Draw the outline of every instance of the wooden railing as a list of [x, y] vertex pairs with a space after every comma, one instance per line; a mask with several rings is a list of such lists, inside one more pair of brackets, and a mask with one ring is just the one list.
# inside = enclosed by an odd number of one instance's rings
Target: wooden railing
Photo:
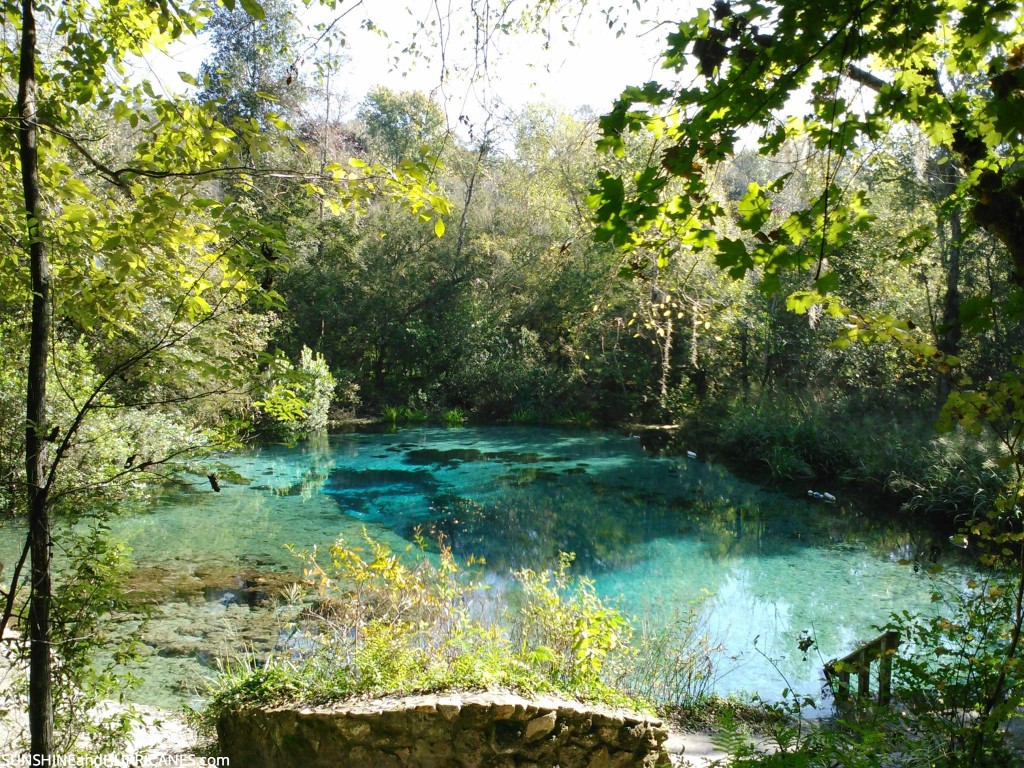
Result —
[[889, 631], [841, 659], [830, 662], [825, 666], [826, 679], [832, 688], [837, 707], [847, 705], [850, 700], [852, 675], [857, 675], [857, 699], [866, 701], [871, 695], [871, 667], [873, 662], [878, 661], [877, 688], [876, 694], [878, 704], [884, 706], [889, 703], [891, 696], [891, 680], [892, 658], [900, 643], [900, 636], [898, 631]]

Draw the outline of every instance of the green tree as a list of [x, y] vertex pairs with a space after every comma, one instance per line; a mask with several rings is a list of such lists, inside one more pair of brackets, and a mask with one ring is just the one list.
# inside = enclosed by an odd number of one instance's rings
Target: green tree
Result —
[[200, 102], [213, 102], [224, 122], [230, 124], [234, 119], [255, 120], [263, 130], [273, 129], [274, 118], [291, 119], [299, 113], [306, 99], [306, 89], [297, 62], [298, 23], [291, 3], [284, 0], [265, 0], [257, 14], [254, 6], [218, 6], [206, 27], [214, 53], [200, 67], [201, 88], [199, 92]]
[[[1003, 246], [1009, 266], [992, 294], [961, 299], [958, 320], [964, 336], [981, 334], [998, 322], [1020, 325], [1024, 274], [1024, 9], [1018, 1], [963, 2], [840, 0], [834, 3], [720, 2], [682, 23], [669, 35], [662, 63], [679, 77], [678, 84], [651, 83], [626, 90], [602, 122], [602, 148], [622, 155], [629, 132], [651, 132], [666, 139], [662, 153], [632, 178], [603, 173], [592, 200], [600, 223], [599, 236], [630, 252], [646, 246], [670, 260], [678, 249], [706, 251], [734, 278], [756, 273], [767, 293], [786, 292], [788, 308], [800, 313], [824, 311], [842, 322], [840, 346], [855, 340], [894, 340], [945, 374], [961, 363], [931, 342], [901, 313], [855, 312], [836, 295], [844, 277], [839, 267], [852, 244], [872, 231], [874, 221], [866, 191], [845, 184], [859, 149], [878, 141], [896, 127], [909, 126], [926, 136], [938, 161], [955, 162], [963, 172], [948, 174], [941, 197], [954, 199], [946, 209], [967, 211], [971, 226], [983, 229]], [[1024, 429], [1024, 358], [1005, 349], [996, 374], [981, 384], [959, 372], [941, 423], [978, 431], [986, 427], [1001, 445], [995, 460], [1009, 470], [1009, 487], [988, 515], [970, 522], [971, 533], [992, 547], [986, 560], [1009, 567], [1017, 579], [996, 670], [974, 702], [979, 716], [966, 762], [981, 765], [996, 725], [1020, 703], [1019, 650], [1024, 619], [1024, 561], [1019, 550], [1024, 470], [1020, 450]], [[785, 176], [750, 186], [731, 212], [710, 194], [715, 171], [748, 140], [762, 156], [774, 156], [792, 139], [807, 140], [820, 154], [822, 178], [802, 206], [776, 217], [776, 202], [790, 180]], [[955, 310], [956, 268], [948, 261], [946, 326]], [[949, 349], [961, 342], [943, 333], [938, 346]], [[794, 270], [803, 285], [792, 286], [783, 275]], [[740, 230], [735, 234], [721, 225], [731, 218]], [[984, 80], [968, 90], [964, 82]], [[949, 235], [958, 248], [962, 237]], [[908, 260], [919, 259], [911, 246]]]
[[[205, 384], [220, 377], [225, 361], [209, 355], [194, 356], [196, 332], [242, 300], [253, 285], [252, 272], [261, 260], [253, 254], [251, 237], [270, 234], [233, 204], [216, 204], [201, 193], [209, 169], [230, 166], [230, 132], [204, 112], [183, 101], [150, 96], [153, 89], [107, 78], [103, 74], [161, 29], [176, 38], [199, 23], [195, 13], [141, 4], [109, 6], [69, 3], [42, 17], [61, 31], [39, 66], [35, 4], [30, 0], [6, 13], [20, 19], [20, 45], [4, 49], [3, 67], [19, 84], [17, 101], [5, 110], [19, 115], [19, 132], [3, 142], [5, 200], [20, 191], [23, 203], [6, 222], [7, 231], [20, 231], [32, 282], [24, 284], [23, 260], [6, 261], [4, 270], [15, 290], [7, 298], [13, 304], [31, 304], [28, 345], [25, 477], [31, 558], [29, 612], [30, 661], [29, 706], [32, 755], [54, 755], [51, 637], [51, 512], [57, 499], [64, 465], [88, 438], [84, 432], [91, 417], [112, 405], [113, 389], [144, 362], [177, 373], [165, 376], [173, 394], [153, 394], [155, 405], [202, 396]], [[48, 384], [53, 380], [55, 335], [76, 331], [122, 338], [125, 352], [87, 382], [64, 422], [53, 420]], [[96, 122], [96, 105], [112, 105], [116, 120], [138, 128], [130, 162], [90, 143], [85, 127]], [[125, 472], [134, 468], [133, 460], [122, 459]]]
[[364, 125], [373, 149], [380, 153], [385, 161], [392, 164], [422, 158], [424, 146], [428, 155], [436, 153], [446, 130], [446, 122], [444, 114], [435, 102], [422, 92], [396, 92], [384, 86], [378, 86], [369, 92], [360, 107], [358, 117]]
[[[782, 268], [797, 267], [810, 272], [814, 289], [790, 300], [795, 309], [809, 307], [835, 284], [825, 259], [871, 224], [861, 194], [847, 195], [839, 183], [844, 162], [860, 143], [880, 139], [894, 123], [914, 124], [938, 147], [962, 162], [967, 172], [957, 191], [969, 204], [974, 220], [1004, 243], [1014, 262], [1008, 281], [1020, 284], [1024, 257], [1017, 233], [1024, 224], [1019, 157], [1021, 135], [1019, 65], [1021, 38], [1019, 3], [1007, 2], [974, 5], [965, 10], [957, 3], [845, 3], [829, 6], [720, 4], [680, 26], [670, 37], [664, 63], [682, 74], [692, 60], [700, 73], [693, 87], [670, 88], [654, 82], [626, 91], [613, 110], [602, 119], [603, 148], [622, 154], [624, 133], [651, 129], [668, 140], [658, 162], [637, 177], [630, 192], [614, 174], [602, 177], [593, 201], [602, 222], [600, 235], [629, 250], [644, 241], [665, 249], [676, 245], [712, 251], [721, 267], [737, 277], [760, 267], [770, 285]], [[739, 204], [739, 225], [750, 239], [719, 237], [708, 227], [727, 213], [709, 197], [709, 172], [737, 150], [741, 131], [752, 127], [762, 130], [756, 146], [760, 154], [773, 155], [792, 137], [805, 136], [821, 152], [826, 169], [818, 192], [777, 227], [763, 231], [786, 180], [750, 188]], [[960, 75], [986, 71], [989, 89], [971, 93], [949, 87]], [[812, 93], [807, 116], [786, 118], [792, 95], [805, 86]], [[671, 180], [682, 186], [678, 194], [662, 195]], [[858, 99], [849, 90], [860, 87]]]
[[[4, 5], [4, 17], [16, 21], [18, 40], [0, 49], [0, 66], [7, 80], [18, 85], [16, 98], [1, 94], [2, 110], [19, 129], [0, 136], [3, 229], [19, 247], [0, 261], [4, 308], [29, 325], [24, 349], [9, 352], [27, 362], [24, 455], [29, 568], [29, 712], [32, 755], [44, 760], [54, 757], [51, 519], [68, 466], [78, 451], [89, 451], [89, 429], [99, 415], [118, 407], [159, 410], [246, 393], [245, 373], [257, 364], [254, 349], [238, 357], [239, 346], [220, 343], [219, 332], [243, 333], [245, 311], [278, 298], [259, 286], [275, 250], [287, 248], [281, 230], [262, 222], [243, 198], [228, 194], [217, 200], [215, 181], [243, 187], [259, 174], [246, 160], [269, 145], [255, 124], [238, 121], [228, 128], [213, 111], [182, 97], [157, 95], [150, 82], [137, 82], [126, 74], [128, 57], [196, 33], [210, 12], [206, 4], [72, 2], [50, 7], [28, 0]], [[357, 205], [380, 195], [400, 197], [427, 221], [448, 206], [426, 183], [425, 170], [411, 165], [398, 172], [358, 163], [350, 169], [328, 164], [321, 173], [301, 174], [306, 193], [326, 196], [331, 206]], [[56, 419], [50, 385], [64, 386], [52, 350], [83, 337], [99, 341], [89, 354], [99, 367], [72, 400], [66, 416]], [[132, 454], [95, 481], [109, 484], [162, 458]], [[44, 47], [37, 37], [40, 25], [53, 30]], [[251, 16], [264, 14], [258, 3], [242, 3]], [[18, 590], [18, 565], [9, 595]]]

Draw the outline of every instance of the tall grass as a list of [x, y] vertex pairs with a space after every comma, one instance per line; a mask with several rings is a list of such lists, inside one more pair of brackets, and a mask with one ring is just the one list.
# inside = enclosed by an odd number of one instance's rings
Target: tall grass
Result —
[[383, 543], [367, 538], [359, 546], [339, 542], [326, 553], [314, 552], [305, 556], [310, 600], [291, 650], [263, 663], [246, 662], [223, 674], [210, 707], [211, 717], [227, 708], [281, 700], [315, 702], [365, 695], [403, 694], [451, 689], [503, 688], [530, 694], [543, 692], [613, 705], [649, 709], [653, 703], [691, 704], [710, 690], [719, 648], [710, 641], [696, 609], [682, 612], [668, 628], [638, 630], [616, 607], [598, 596], [591, 581], [570, 576], [571, 555], [563, 555], [550, 570], [514, 572], [511, 603], [489, 594], [480, 562], [459, 563], [445, 546], [437, 556], [415, 548], [399, 555]]
[[893, 472], [888, 481], [888, 487], [905, 499], [904, 508], [911, 512], [963, 522], [983, 516], [991, 508], [1006, 485], [1006, 471], [999, 469], [994, 458], [998, 455], [996, 447], [976, 437], [960, 431], [934, 438], [918, 455], [916, 464]]

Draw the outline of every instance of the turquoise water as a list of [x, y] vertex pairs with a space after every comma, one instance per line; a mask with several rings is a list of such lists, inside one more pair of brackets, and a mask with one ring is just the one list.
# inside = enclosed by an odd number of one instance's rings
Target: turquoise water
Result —
[[[771, 491], [737, 478], [720, 466], [697, 459], [651, 457], [634, 438], [612, 433], [509, 427], [425, 428], [337, 435], [293, 447], [267, 446], [209, 463], [221, 475], [222, 493], [214, 493], [204, 476], [168, 492], [145, 511], [117, 519], [114, 531], [132, 547], [139, 569], [130, 586], [156, 604], [145, 633], [149, 652], [141, 698], [164, 705], [194, 698], [196, 684], [216, 660], [245, 650], [268, 651], [286, 633], [286, 616], [271, 597], [292, 582], [300, 567], [285, 545], [305, 549], [368, 532], [401, 547], [420, 530], [429, 540], [443, 534], [458, 556], [482, 556], [499, 584], [513, 568], [548, 568], [561, 550], [576, 553], [575, 572], [592, 576], [600, 593], [640, 620], [661, 624], [706, 594], [707, 627], [725, 649], [716, 688], [721, 692], [756, 692], [774, 699], [785, 686], [812, 693], [820, 688], [821, 658], [814, 652], [806, 660], [796, 645], [801, 632], [813, 632], [822, 658], [844, 655], [896, 610], [928, 610], [936, 579], [896, 562], [934, 546], [927, 534], [876, 523], [842, 500], [833, 505]], [[0, 530], [0, 558], [7, 559], [15, 541], [10, 530]], [[966, 576], [954, 565], [939, 578], [957, 585]]]

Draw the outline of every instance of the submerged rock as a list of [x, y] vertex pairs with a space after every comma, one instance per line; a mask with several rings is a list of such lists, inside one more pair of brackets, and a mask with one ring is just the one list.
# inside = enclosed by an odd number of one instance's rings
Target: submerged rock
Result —
[[239, 565], [191, 566], [185, 563], [175, 562], [167, 565], [144, 566], [136, 568], [126, 580], [125, 591], [133, 602], [140, 606], [161, 604], [170, 601], [191, 601], [194, 597], [223, 604], [242, 603], [251, 607], [274, 606], [301, 578], [293, 573]]
[[[201, 669], [216, 666], [217, 661], [229, 661], [247, 653], [266, 654], [278, 647], [289, 622], [298, 609], [288, 610], [284, 596], [301, 578], [293, 573], [236, 565], [190, 567], [185, 563], [173, 562], [166, 565], [139, 567], [129, 577], [127, 588], [133, 600], [146, 615], [141, 629], [142, 655], [167, 660], [180, 660], [180, 684], [196, 687]], [[123, 626], [125, 632], [137, 631], [135, 622]]]

